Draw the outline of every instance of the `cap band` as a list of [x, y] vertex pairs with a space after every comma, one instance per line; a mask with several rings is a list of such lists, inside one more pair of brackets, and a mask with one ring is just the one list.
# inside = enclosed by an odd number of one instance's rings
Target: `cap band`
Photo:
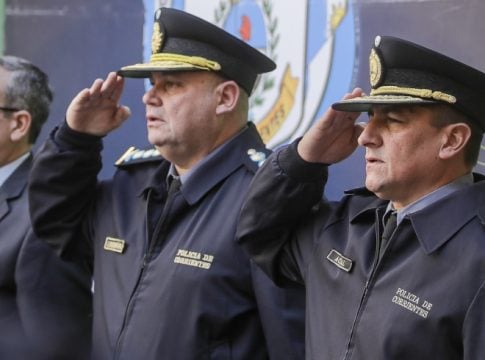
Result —
[[452, 104], [456, 103], [456, 98], [452, 95], [444, 93], [439, 91], [435, 91], [428, 89], [409, 88], [405, 87], [393, 86], [381, 86], [381, 87], [371, 90], [370, 96], [379, 95], [386, 95], [390, 94], [403, 95], [408, 95], [427, 99], [431, 99], [435, 100], [442, 101]]
[[156, 54], [152, 54], [150, 60], [151, 63], [161, 62], [165, 62], [184, 63], [192, 65], [197, 68], [210, 70], [217, 71], [221, 70], [221, 66], [218, 62], [207, 59], [203, 57], [182, 55], [178, 54], [170, 53], [158, 53]]

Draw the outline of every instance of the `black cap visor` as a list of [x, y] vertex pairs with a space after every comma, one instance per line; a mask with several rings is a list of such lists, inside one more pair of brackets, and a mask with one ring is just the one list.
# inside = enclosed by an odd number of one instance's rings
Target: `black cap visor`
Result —
[[340, 101], [332, 104], [332, 108], [339, 111], [358, 112], [366, 112], [370, 110], [372, 106], [379, 105], [420, 105], [441, 103], [439, 101], [422, 99], [422, 98], [403, 95], [375, 95], [373, 96], [364, 96]]

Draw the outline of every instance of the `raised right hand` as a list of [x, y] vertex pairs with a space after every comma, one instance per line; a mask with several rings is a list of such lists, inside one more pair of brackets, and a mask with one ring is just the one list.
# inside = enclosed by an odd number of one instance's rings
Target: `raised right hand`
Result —
[[[355, 123], [355, 120], [359, 117], [360, 113], [356, 112], [347, 112], [337, 111], [330, 108], [308, 131], [303, 137], [298, 145], [298, 152], [301, 158], [309, 162], [331, 164], [338, 162], [346, 158], [358, 147], [357, 140], [363, 129], [361, 125]], [[354, 98], [362, 95], [362, 90], [356, 87], [353, 92], [344, 96], [344, 99]]]
[[118, 104], [123, 90], [124, 79], [114, 72], [110, 72], [105, 80], [101, 79], [96, 79], [90, 88], [86, 88], [77, 94], [68, 107], [66, 115], [66, 120], [70, 128], [79, 132], [86, 133], [91, 135], [102, 136], [117, 128], [129, 117], [131, 113], [129, 107]]

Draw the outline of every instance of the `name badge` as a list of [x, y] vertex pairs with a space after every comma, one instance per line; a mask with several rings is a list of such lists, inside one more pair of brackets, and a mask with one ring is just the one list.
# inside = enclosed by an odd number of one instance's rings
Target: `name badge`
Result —
[[124, 240], [110, 237], [106, 237], [104, 245], [104, 249], [108, 251], [110, 251], [122, 254], [125, 248], [125, 242]]
[[347, 272], [351, 270], [353, 265], [353, 261], [350, 259], [344, 256], [334, 249], [332, 249], [327, 256], [328, 260], [339, 268]]

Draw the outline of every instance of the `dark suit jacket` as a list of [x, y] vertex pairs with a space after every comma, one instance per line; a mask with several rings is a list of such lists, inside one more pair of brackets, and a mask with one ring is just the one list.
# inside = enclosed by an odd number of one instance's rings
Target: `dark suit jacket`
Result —
[[88, 358], [90, 347], [92, 309], [89, 274], [59, 260], [50, 248], [35, 237], [31, 231], [28, 209], [27, 184], [28, 176], [32, 162], [31, 154], [5, 182], [0, 188], [0, 359], [81, 359]]

